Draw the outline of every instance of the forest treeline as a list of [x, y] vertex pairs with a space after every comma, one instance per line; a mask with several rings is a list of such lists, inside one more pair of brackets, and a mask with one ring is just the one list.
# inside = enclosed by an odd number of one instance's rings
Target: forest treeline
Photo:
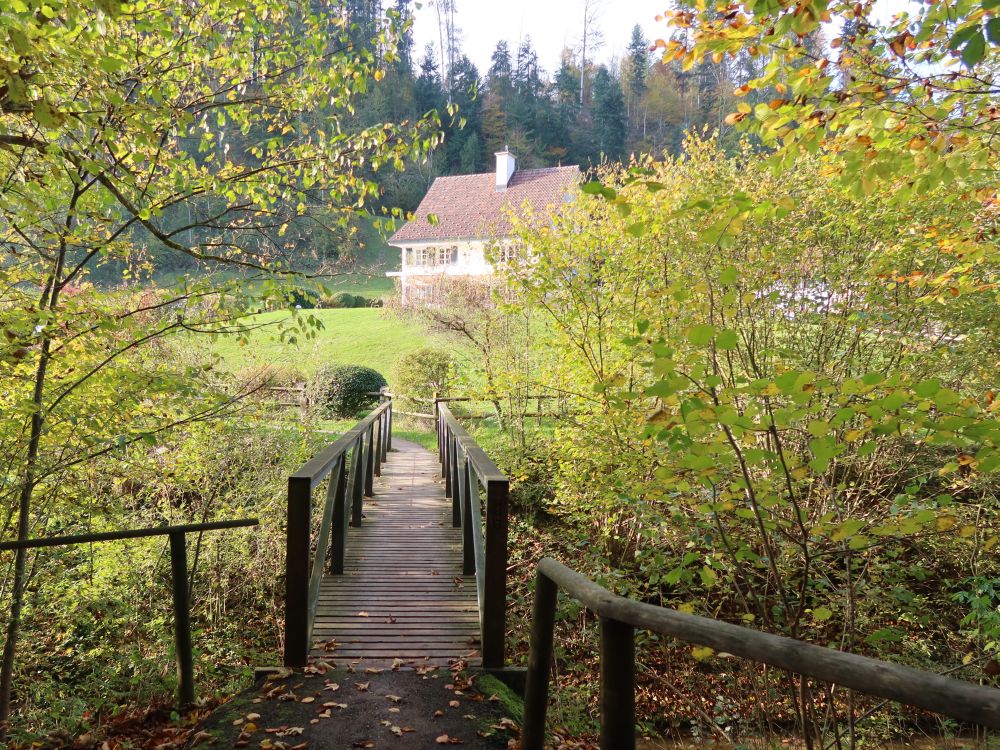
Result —
[[[517, 41], [498, 39], [487, 69], [480, 71], [463, 48], [453, 2], [443, 2], [437, 12], [442, 26], [441, 43], [416, 49], [411, 23], [400, 41], [398, 62], [388, 70], [384, 84], [373, 88], [358, 104], [357, 124], [405, 121], [431, 110], [444, 112], [453, 104], [458, 114], [444, 120], [445, 141], [426, 164], [414, 165], [403, 175], [380, 175], [384, 206], [414, 209], [435, 176], [491, 170], [494, 152], [509, 146], [523, 169], [577, 163], [585, 168], [626, 159], [633, 153], [680, 153], [685, 131], [703, 126], [730, 131], [724, 117], [733, 107], [733, 89], [755, 75], [754, 59], [745, 54], [717, 61], [708, 59], [686, 70], [680, 62], [663, 62], [637, 23], [627, 41], [624, 55], [601, 63], [594, 52], [601, 38], [592, 2], [583, 6], [581, 22], [590, 40], [563, 51], [558, 61], [541, 61], [529, 34]], [[344, 10], [357, 46], [377, 45], [378, 20], [383, 14], [383, 0], [350, 0]], [[406, 23], [413, 20], [414, 6], [412, 0], [396, 0], [391, 11]]]

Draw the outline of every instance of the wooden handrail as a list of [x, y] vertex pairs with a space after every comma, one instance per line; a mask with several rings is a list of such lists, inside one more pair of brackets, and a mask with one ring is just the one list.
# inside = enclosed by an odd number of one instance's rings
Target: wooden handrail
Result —
[[600, 749], [629, 750], [635, 747], [635, 702], [634, 628], [641, 628], [830, 683], [991, 728], [1000, 728], [1000, 690], [804, 642], [617, 596], [581, 574], [552, 559], [546, 557], [538, 563], [521, 746], [525, 750], [543, 750], [550, 667], [552, 661], [556, 602], [559, 588], [600, 617], [600, 702], [601, 720]]
[[0, 551], [41, 548], [164, 536], [168, 536], [171, 551], [172, 599], [174, 613], [175, 655], [178, 683], [178, 700], [181, 705], [192, 704], [195, 699], [194, 672], [192, 644], [190, 629], [189, 594], [187, 580], [186, 534], [254, 526], [260, 524], [257, 519], [237, 520], [168, 526], [13, 541], [0, 543]]
[[[343, 574], [348, 526], [361, 527], [363, 496], [372, 496], [375, 476], [381, 476], [381, 467], [391, 449], [392, 419], [392, 398], [380, 393], [384, 402], [354, 427], [297, 470], [288, 480], [285, 580], [286, 584], [284, 666], [299, 667], [307, 663], [311, 631], [316, 612], [327, 553], [331, 552], [330, 573]], [[311, 520], [313, 490], [328, 476], [330, 477], [314, 554], [312, 553]]]
[[[438, 448], [447, 495], [453, 502], [453, 526], [463, 528], [463, 567], [465, 575], [475, 574], [478, 598], [483, 665], [487, 670], [504, 668], [506, 645], [506, 579], [508, 559], [508, 524], [509, 480], [457, 420], [443, 400], [435, 402]], [[486, 493], [485, 537], [480, 498], [480, 488]]]
[[255, 526], [260, 523], [257, 519], [238, 520], [155, 527], [149, 528], [43, 538], [4, 542], [0, 542], [0, 551], [8, 551], [56, 546], [65, 546], [168, 535], [176, 533], [184, 534]]

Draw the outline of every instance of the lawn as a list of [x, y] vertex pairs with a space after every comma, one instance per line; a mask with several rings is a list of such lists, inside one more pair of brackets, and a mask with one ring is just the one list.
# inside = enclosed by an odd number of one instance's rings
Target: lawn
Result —
[[417, 324], [403, 320], [381, 309], [371, 308], [301, 311], [300, 316], [314, 315], [324, 326], [310, 340], [299, 335], [296, 345], [279, 340], [279, 322], [291, 320], [290, 312], [272, 312], [254, 316], [250, 322], [267, 324], [252, 334], [244, 345], [235, 336], [221, 337], [210, 345], [211, 353], [221, 357], [221, 367], [228, 371], [236, 372], [252, 367], [270, 365], [293, 366], [307, 375], [326, 363], [359, 364], [374, 368], [389, 379], [395, 364], [401, 357], [420, 348], [436, 344], [435, 339]]

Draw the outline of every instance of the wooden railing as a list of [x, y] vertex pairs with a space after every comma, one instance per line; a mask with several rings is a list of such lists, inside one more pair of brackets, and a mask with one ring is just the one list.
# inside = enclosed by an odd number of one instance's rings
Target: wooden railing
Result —
[[[290, 476], [288, 482], [286, 551], [286, 592], [284, 666], [301, 667], [307, 663], [310, 636], [315, 616], [326, 557], [330, 549], [330, 573], [343, 573], [348, 525], [361, 527], [363, 495], [372, 496], [374, 477], [381, 475], [381, 466], [391, 448], [392, 416], [392, 399], [385, 396], [383, 403], [353, 428]], [[311, 540], [313, 490], [330, 476], [318, 536], [313, 554]]]
[[187, 577], [186, 534], [253, 526], [258, 525], [258, 520], [254, 519], [236, 520], [97, 533], [6, 542], [0, 543], [0, 551], [76, 545], [161, 536], [168, 536], [170, 543], [175, 641], [175, 654], [178, 682], [178, 700], [180, 705], [192, 704], [195, 699], [194, 672], [189, 610], [189, 593]]
[[[508, 506], [509, 480], [460, 424], [443, 401], [435, 403], [438, 446], [447, 496], [452, 499], [453, 526], [463, 528], [463, 573], [476, 577], [483, 663], [485, 669], [503, 669], [505, 662], [506, 613], [506, 579], [508, 559]], [[485, 492], [486, 504], [485, 537], [480, 494], [481, 490]]]
[[554, 626], [558, 590], [563, 590], [600, 618], [600, 749], [605, 750], [632, 750], [635, 746], [635, 628], [642, 628], [832, 684], [931, 711], [982, 727], [1000, 728], [1000, 690], [762, 632], [740, 626], [631, 600], [614, 594], [589, 579], [554, 560], [545, 557], [538, 565], [522, 733], [522, 750], [543, 750], [550, 670], [553, 654]]

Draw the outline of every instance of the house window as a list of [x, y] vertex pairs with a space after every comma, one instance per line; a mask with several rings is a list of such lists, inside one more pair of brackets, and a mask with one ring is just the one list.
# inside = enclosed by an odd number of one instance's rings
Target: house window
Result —
[[441, 247], [419, 247], [415, 249], [415, 261], [414, 265], [421, 266], [444, 266], [453, 264], [457, 256], [457, 246], [443, 248]]

